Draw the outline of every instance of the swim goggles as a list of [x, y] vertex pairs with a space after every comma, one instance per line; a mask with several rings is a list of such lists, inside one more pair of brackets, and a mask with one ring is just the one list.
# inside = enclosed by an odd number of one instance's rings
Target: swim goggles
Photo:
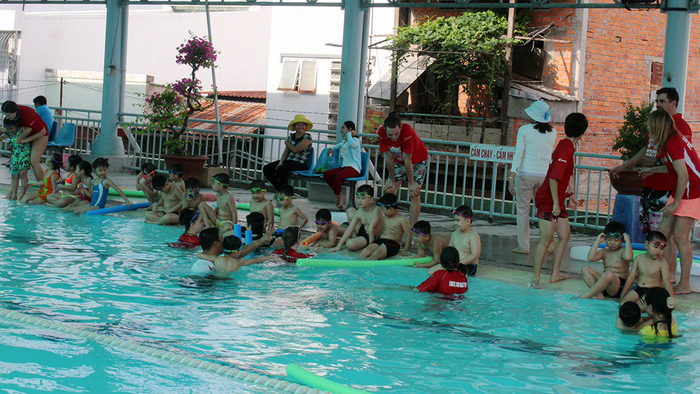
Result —
[[182, 175], [185, 173], [182, 171], [176, 171], [172, 169], [168, 169], [168, 173], [173, 174], [177, 174]]
[[366, 198], [370, 196], [368, 193], [364, 192], [359, 192], [355, 193], [355, 196], [361, 198]]
[[193, 194], [187, 193], [187, 197], [191, 199], [197, 196], [198, 194], [199, 196], [200, 191], [195, 192], [197, 193], [191, 193]]
[[233, 253], [241, 250], [242, 245], [237, 249], [227, 249], [223, 248], [223, 252], [226, 253]]
[[422, 236], [430, 235], [423, 232], [415, 227], [412, 227], [411, 230], [414, 233], [418, 235], [424, 235]]
[[388, 204], [380, 202], [377, 202], [377, 205], [381, 207], [389, 208], [398, 206], [398, 202], [396, 202]]
[[281, 202], [282, 202], [292, 197], [290, 196], [279, 196], [275, 197], [276, 201]]
[[605, 237], [609, 239], [621, 239], [622, 237], [623, 236], [619, 233], [615, 232], [616, 233], [607, 233]]
[[266, 189], [262, 188], [251, 188], [250, 190], [251, 194], [266, 193], [267, 191]]
[[142, 175], [143, 178], [147, 178], [152, 175], [158, 172], [156, 171], [158, 170], [154, 170], [148, 173], [149, 174]]
[[661, 241], [650, 241], [649, 244], [653, 245], [653, 246], [662, 250], [664, 250], [667, 245], [667, 242]]
[[215, 178], [212, 178], [211, 181], [220, 184], [221, 186], [228, 187], [228, 183], [225, 183], [220, 181]]
[[322, 221], [315, 220], [315, 224], [319, 226], [323, 226], [329, 223], [330, 223], [330, 221], [320, 220]]
[[472, 217], [467, 215], [462, 212], [455, 210], [452, 211], [453, 215], [456, 215], [465, 219], [472, 219]]
[[189, 225], [196, 221], [200, 214], [199, 210], [196, 210], [193, 216], [188, 223], [188, 225]]

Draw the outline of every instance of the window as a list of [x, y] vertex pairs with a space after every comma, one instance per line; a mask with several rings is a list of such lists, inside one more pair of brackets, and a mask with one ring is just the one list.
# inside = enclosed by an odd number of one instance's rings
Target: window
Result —
[[650, 81], [651, 85], [657, 86], [661, 86], [663, 81], [663, 63], [657, 62], [652, 62], [651, 65], [651, 76]]
[[285, 59], [283, 62], [282, 73], [278, 90], [287, 91], [297, 91], [301, 93], [316, 93], [316, 86], [317, 64], [316, 60], [301, 60]]

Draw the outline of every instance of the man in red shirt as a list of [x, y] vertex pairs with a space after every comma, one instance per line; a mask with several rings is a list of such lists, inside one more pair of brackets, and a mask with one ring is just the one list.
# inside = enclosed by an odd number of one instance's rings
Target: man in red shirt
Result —
[[48, 144], [48, 129], [44, 121], [33, 108], [25, 106], [18, 106], [15, 102], [7, 100], [3, 103], [0, 109], [5, 117], [5, 118], [18, 121], [20, 128], [31, 128], [30, 134], [19, 143], [31, 143], [31, 165], [37, 181], [43, 181], [44, 172], [40, 164], [41, 158]]
[[[553, 265], [550, 284], [570, 278], [560, 272], [561, 265], [570, 235], [570, 228], [567, 211], [564, 202], [567, 195], [567, 189], [574, 170], [574, 154], [576, 145], [588, 127], [588, 121], [582, 113], [572, 113], [565, 118], [565, 130], [566, 138], [560, 141], [554, 151], [544, 182], [535, 194], [535, 204], [539, 221], [540, 235], [540, 240], [536, 249], [534, 259], [534, 271], [531, 286], [535, 288], [541, 288], [540, 275], [548, 247], [552, 241], [555, 230], [558, 236], [553, 255]], [[569, 199], [570, 207], [574, 211], [577, 207], [576, 201]]]
[[[662, 149], [658, 149], [657, 144], [653, 139], [649, 137], [646, 145], [629, 160], [623, 164], [610, 170], [610, 177], [618, 178], [620, 172], [629, 170], [636, 166], [643, 167], [655, 167], [651, 169], [645, 168], [642, 194], [640, 200], [640, 219], [641, 229], [643, 233], [658, 229], [663, 217], [660, 211], [664, 207], [675, 190], [676, 184], [676, 177], [674, 173], [666, 173], [665, 168], [665, 154]], [[666, 87], [656, 91], [656, 110], [664, 110], [672, 116], [676, 128], [687, 140], [692, 141], [692, 132], [688, 124], [677, 110], [679, 95], [676, 89], [671, 87]]]
[[410, 209], [410, 225], [415, 224], [418, 220], [421, 208], [420, 191], [427, 173], [428, 153], [424, 144], [410, 125], [402, 124], [400, 117], [394, 111], [387, 116], [384, 122], [384, 126], [379, 128], [378, 132], [380, 153], [384, 153], [387, 166], [388, 178], [385, 182], [385, 193], [398, 194], [403, 181], [406, 180], [411, 200]]

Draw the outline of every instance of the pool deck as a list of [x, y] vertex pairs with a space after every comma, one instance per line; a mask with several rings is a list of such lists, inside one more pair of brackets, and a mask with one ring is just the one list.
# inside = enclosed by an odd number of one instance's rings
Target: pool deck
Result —
[[[528, 287], [532, 277], [533, 255], [525, 256], [510, 251], [517, 247], [516, 227], [513, 222], [499, 222], [491, 223], [477, 218], [472, 226], [481, 235], [482, 247], [478, 276], [523, 287]], [[602, 263], [590, 263], [571, 259], [569, 251], [572, 246], [590, 245], [594, 240], [593, 236], [585, 234], [577, 234], [574, 229], [562, 266], [562, 271], [573, 276], [572, 279], [553, 284], [549, 284], [549, 273], [551, 265], [551, 257], [545, 263], [542, 279], [544, 289], [539, 291], [552, 291], [577, 295], [584, 293], [588, 289], [579, 274], [584, 265], [590, 264], [602, 271]], [[691, 276], [691, 285], [696, 293], [678, 296], [676, 301], [678, 310], [700, 312], [700, 277]], [[421, 213], [421, 219], [430, 221], [433, 232], [450, 232], [454, 230], [452, 216], [430, 213]], [[327, 208], [332, 211], [338, 211], [333, 204], [309, 200], [299, 196], [294, 203], [308, 215], [311, 221], [317, 209]], [[109, 177], [123, 189], [134, 189], [135, 176], [130, 170], [120, 173], [109, 172]], [[3, 165], [0, 170], [0, 188], [8, 190], [11, 180], [8, 168]], [[232, 188], [230, 192], [241, 202], [247, 202], [250, 197], [248, 190]], [[533, 250], [537, 243], [539, 233], [536, 227], [531, 232], [531, 246]], [[117, 196], [109, 196], [108, 203], [121, 204], [121, 198]], [[700, 244], [693, 244], [694, 255], [700, 255]], [[7, 163], [9, 159], [0, 156], [0, 163]], [[132, 212], [128, 212], [130, 217], [139, 216]], [[409, 216], [407, 210], [402, 210], [405, 216]], [[307, 225], [307, 230], [312, 231], [312, 227]], [[30, 182], [34, 178], [30, 171]], [[202, 192], [212, 192], [204, 188]], [[273, 197], [270, 192], [268, 198]]]

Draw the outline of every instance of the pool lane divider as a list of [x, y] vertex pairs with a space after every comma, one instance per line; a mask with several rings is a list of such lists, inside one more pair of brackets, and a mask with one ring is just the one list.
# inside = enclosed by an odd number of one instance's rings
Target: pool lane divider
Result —
[[427, 256], [425, 257], [417, 257], [402, 259], [372, 260], [337, 260], [325, 259], [307, 258], [297, 260], [297, 265], [302, 266], [346, 268], [369, 268], [379, 266], [412, 266], [418, 263], [427, 263], [432, 261], [432, 257]]
[[289, 364], [286, 368], [287, 375], [297, 380], [306, 385], [336, 394], [369, 394], [368, 392], [364, 391], [340, 384], [314, 374], [295, 364]]
[[239, 369], [168, 351], [107, 335], [94, 332], [71, 326], [71, 325], [15, 311], [0, 308], [0, 318], [37, 327], [49, 329], [84, 338], [106, 345], [178, 363], [187, 366], [214, 373], [268, 390], [272, 389], [284, 392], [303, 394], [323, 394], [328, 392], [284, 380], [248, 372]]

